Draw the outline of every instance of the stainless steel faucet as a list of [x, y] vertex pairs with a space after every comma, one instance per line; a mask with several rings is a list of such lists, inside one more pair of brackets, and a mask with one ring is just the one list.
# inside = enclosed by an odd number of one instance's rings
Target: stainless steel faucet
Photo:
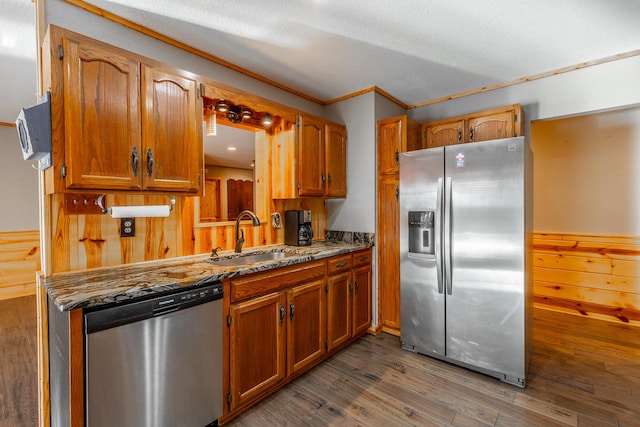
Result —
[[239, 224], [241, 219], [245, 216], [249, 216], [252, 220], [254, 226], [259, 226], [260, 222], [256, 215], [252, 211], [248, 210], [244, 210], [238, 215], [236, 219], [235, 232], [235, 240], [236, 238], [235, 251], [237, 253], [241, 253], [243, 244], [245, 240], [244, 239], [244, 231], [239, 229]]

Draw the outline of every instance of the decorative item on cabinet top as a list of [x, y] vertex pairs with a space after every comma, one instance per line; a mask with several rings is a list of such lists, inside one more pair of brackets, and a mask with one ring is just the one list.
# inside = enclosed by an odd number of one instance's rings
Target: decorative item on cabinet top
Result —
[[105, 207], [105, 201], [106, 197], [104, 194], [100, 195], [96, 194], [65, 194], [64, 198], [65, 202], [64, 205], [66, 213], [71, 214], [79, 214], [83, 215], [92, 214], [104, 214], [109, 213], [112, 218], [157, 217], [168, 217], [170, 213], [175, 208], [175, 197], [170, 195], [170, 205], [125, 206], [121, 206]]

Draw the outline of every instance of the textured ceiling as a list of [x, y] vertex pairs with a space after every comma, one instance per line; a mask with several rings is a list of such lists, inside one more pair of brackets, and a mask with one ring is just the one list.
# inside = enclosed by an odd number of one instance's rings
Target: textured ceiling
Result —
[[139, 0], [133, 3], [127, 0], [88, 0], [93, 4], [315, 98], [326, 101], [376, 85], [408, 105], [464, 91], [526, 77], [640, 48], [640, 0], [543, 0], [529, 1], [495, 0], [472, 1], [466, 0], [275, 0], [255, 2], [220, 0]]
[[[542, 0], [530, 1], [494, 0], [473, 1], [463, 0], [271, 0], [267, 1], [191, 0], [89, 0], [92, 4], [317, 99], [326, 101], [376, 85], [401, 101], [410, 105], [465, 91], [510, 81], [640, 49], [640, 0]], [[35, 101], [35, 67], [34, 4], [27, 0], [2, 0], [3, 13], [0, 19], [0, 89], [3, 100], [0, 104], [0, 121], [14, 122], [18, 109]]]

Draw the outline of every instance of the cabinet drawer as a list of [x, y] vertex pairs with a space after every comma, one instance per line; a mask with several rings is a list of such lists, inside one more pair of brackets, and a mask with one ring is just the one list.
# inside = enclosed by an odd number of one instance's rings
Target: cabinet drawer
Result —
[[288, 267], [238, 277], [230, 280], [231, 296], [231, 303], [249, 298], [283, 289], [325, 274], [325, 266], [324, 261], [312, 261]]
[[372, 253], [370, 249], [369, 249], [353, 253], [353, 261], [354, 267], [361, 266], [359, 265], [371, 264], [372, 260]]
[[338, 272], [350, 270], [353, 264], [352, 259], [352, 254], [347, 255], [339, 256], [329, 259], [327, 263], [328, 265], [328, 274], [333, 274]]

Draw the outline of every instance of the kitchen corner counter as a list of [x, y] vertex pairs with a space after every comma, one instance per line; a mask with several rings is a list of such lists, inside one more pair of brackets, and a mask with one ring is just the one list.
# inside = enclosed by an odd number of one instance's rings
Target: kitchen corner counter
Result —
[[[270, 252], [285, 252], [291, 255], [285, 258], [260, 262], [241, 266], [221, 267], [212, 262], [209, 254], [197, 255], [86, 270], [76, 272], [60, 273], [40, 279], [42, 284], [53, 302], [60, 311], [110, 304], [200, 285], [211, 281], [259, 272], [366, 249], [373, 246], [373, 239], [346, 239], [341, 235], [342, 240], [330, 240], [315, 242], [310, 246], [305, 247], [289, 246], [281, 244], [247, 248], [243, 252], [246, 256]], [[236, 255], [232, 250], [219, 253], [219, 259], [232, 258]], [[335, 237], [329, 233], [326, 237]]]

